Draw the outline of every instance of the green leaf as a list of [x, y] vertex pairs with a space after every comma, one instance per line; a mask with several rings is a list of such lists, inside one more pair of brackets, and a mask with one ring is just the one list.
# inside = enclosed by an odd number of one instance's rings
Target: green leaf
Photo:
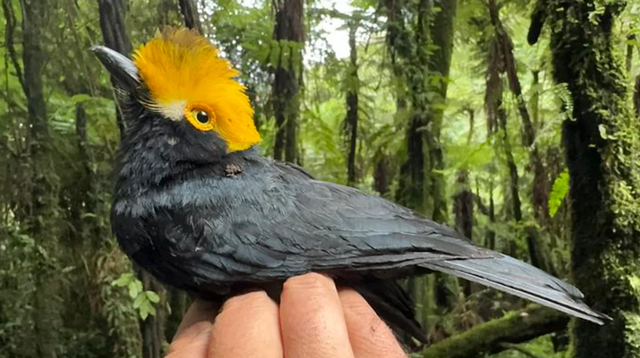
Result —
[[128, 287], [130, 297], [133, 299], [137, 298], [141, 290], [139, 288], [136, 280], [129, 282]]
[[567, 170], [565, 170], [554, 181], [548, 202], [549, 216], [553, 217], [562, 203], [569, 190], [569, 174]]
[[605, 126], [602, 124], [601, 123], [598, 127], [599, 133], [602, 139], [608, 139], [607, 131]]
[[160, 299], [158, 295], [155, 292], [151, 291], [146, 291], [145, 294], [149, 301], [153, 303], [158, 303]]
[[145, 295], [141, 295], [141, 297], [144, 297], [143, 301], [139, 309], [139, 314], [140, 316], [144, 321], [149, 315], [154, 316], [157, 314], [155, 307], [147, 300]]
[[86, 212], [88, 213], [83, 213], [81, 217], [82, 219], [93, 218], [91, 219], [98, 218], [98, 216], [94, 213]]
[[138, 295], [134, 301], [133, 304], [133, 308], [136, 309], [140, 308], [146, 300], [146, 296], [144, 295]]
[[149, 312], [148, 305], [144, 305], [144, 303], [140, 308], [139, 314], [142, 320], [146, 320], [147, 316], [148, 318]]
[[71, 101], [74, 103], [79, 103], [84, 102], [92, 98], [90, 97], [92, 96], [85, 94], [78, 94], [71, 97]]
[[112, 285], [115, 286], [120, 287], [124, 287], [128, 285], [131, 280], [133, 275], [130, 273], [123, 273], [119, 278], [112, 282]]

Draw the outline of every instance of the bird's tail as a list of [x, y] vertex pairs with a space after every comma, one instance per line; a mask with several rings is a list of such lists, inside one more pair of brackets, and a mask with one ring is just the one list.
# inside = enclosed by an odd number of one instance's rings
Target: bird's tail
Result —
[[610, 317], [593, 310], [583, 302], [583, 295], [577, 288], [562, 281], [530, 265], [507, 256], [501, 255], [499, 257], [489, 258], [451, 260], [435, 261], [419, 265], [429, 270], [442, 272], [485, 285], [541, 304], [577, 317], [601, 324]]

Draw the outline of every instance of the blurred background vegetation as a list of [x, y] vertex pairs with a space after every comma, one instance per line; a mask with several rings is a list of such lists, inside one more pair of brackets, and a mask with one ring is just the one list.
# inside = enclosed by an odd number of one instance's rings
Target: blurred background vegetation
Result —
[[577, 284], [595, 307], [614, 317], [615, 323], [600, 327], [577, 320], [569, 330], [567, 317], [483, 287], [440, 275], [406, 281], [432, 345], [418, 357], [640, 357], [640, 218], [639, 187], [640, 62], [639, 57], [640, 1], [636, 0], [243, 0], [2, 0], [0, 67], [0, 357], [162, 357], [190, 300], [184, 293], [163, 286], [133, 266], [119, 250], [109, 228], [111, 169], [122, 131], [114, 87], [88, 48], [101, 43], [128, 55], [164, 25], [192, 27], [208, 36], [241, 73], [256, 111], [255, 120], [263, 137], [262, 150], [268, 156], [301, 164], [320, 179], [350, 185], [400, 203], [458, 229], [477, 244], [509, 254]]

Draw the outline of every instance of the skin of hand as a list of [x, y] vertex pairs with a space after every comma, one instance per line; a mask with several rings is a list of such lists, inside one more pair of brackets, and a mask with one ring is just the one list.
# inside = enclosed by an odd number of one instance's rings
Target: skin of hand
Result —
[[186, 313], [173, 341], [167, 358], [258, 358], [403, 358], [407, 357], [391, 331], [362, 297], [352, 289], [338, 289], [330, 278], [319, 274], [312, 273], [288, 279], [283, 286], [280, 307], [261, 290], [233, 297], [223, 304], [221, 309], [214, 304], [197, 300]]

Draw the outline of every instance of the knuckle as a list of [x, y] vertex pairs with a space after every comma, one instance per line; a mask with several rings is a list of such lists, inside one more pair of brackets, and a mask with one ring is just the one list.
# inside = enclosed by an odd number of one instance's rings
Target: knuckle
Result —
[[300, 276], [292, 277], [285, 282], [283, 287], [283, 291], [301, 290], [320, 291], [324, 291], [331, 288], [334, 285], [331, 279], [323, 275], [316, 273], [310, 273]]
[[353, 311], [355, 313], [360, 313], [367, 312], [369, 308], [368, 305], [362, 296], [353, 289], [349, 288], [344, 288], [339, 291], [339, 295], [342, 305], [345, 309]]
[[264, 291], [255, 291], [247, 293], [232, 297], [226, 301], [223, 305], [222, 309], [222, 313], [229, 312], [234, 312], [239, 310], [258, 309], [268, 306], [272, 301]]

